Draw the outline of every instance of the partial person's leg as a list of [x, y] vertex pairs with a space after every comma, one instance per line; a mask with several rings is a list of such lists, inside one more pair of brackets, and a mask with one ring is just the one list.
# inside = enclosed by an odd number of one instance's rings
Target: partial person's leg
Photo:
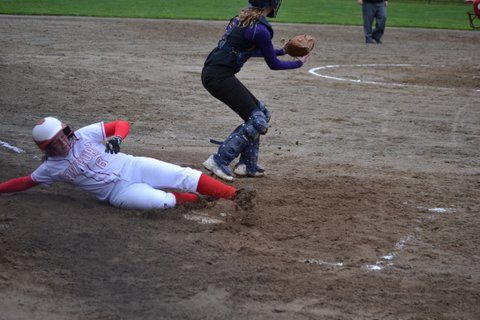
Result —
[[198, 181], [201, 175], [201, 171], [186, 167], [182, 167], [177, 165], [161, 161], [157, 159], [145, 157], [135, 157], [132, 161], [132, 165], [130, 169], [132, 182], [145, 183], [156, 189], [173, 189], [191, 192], [195, 192], [197, 187]]
[[387, 9], [383, 2], [382, 4], [378, 4], [377, 9], [375, 12], [376, 26], [372, 33], [372, 37], [377, 43], [381, 43], [381, 39], [384, 33], [386, 25], [387, 13]]
[[176, 204], [192, 203], [200, 201], [200, 198], [198, 194], [191, 193], [185, 192], [178, 192], [174, 191], [171, 193], [175, 196], [176, 202]]
[[206, 175], [202, 174], [199, 181], [197, 192], [201, 194], [210, 196], [218, 198], [223, 198], [233, 200], [237, 206], [245, 210], [253, 209], [254, 205], [253, 201], [256, 196], [256, 191], [252, 188], [247, 187], [245, 188], [236, 189]]
[[[220, 169], [229, 176], [232, 176], [232, 172], [229, 166], [232, 161], [240, 155], [245, 148], [259, 139], [260, 134], [266, 134], [268, 127], [268, 123], [263, 112], [257, 109], [252, 114], [249, 120], [234, 131], [219, 147], [217, 153], [213, 155], [213, 160]], [[256, 156], [253, 160], [256, 165], [257, 158]], [[258, 155], [258, 150], [255, 150], [257, 157]], [[225, 178], [223, 176], [219, 175], [221, 178]], [[233, 180], [233, 176], [232, 178], [227, 180]]]
[[210, 177], [197, 170], [192, 169], [187, 167], [183, 167], [151, 158], [141, 157], [135, 157], [135, 167], [133, 175], [135, 181], [145, 183], [157, 189], [173, 189], [191, 192], [197, 192], [200, 194], [210, 196], [217, 198], [234, 199], [236, 194], [237, 189]]
[[217, 198], [231, 199], [229, 200], [235, 199], [238, 190], [234, 187], [225, 184], [207, 175], [203, 174], [200, 177], [196, 191], [200, 194]]
[[[234, 172], [237, 176], [241, 176], [258, 177], [264, 176], [265, 169], [258, 164], [259, 151], [260, 145], [260, 135], [257, 139], [251, 142], [243, 149], [241, 153], [239, 162], [235, 165]], [[258, 105], [260, 110], [264, 113], [267, 123], [270, 121], [271, 114], [263, 101], [258, 101]]]
[[210, 93], [226, 104], [233, 110], [240, 115], [245, 122], [244, 124], [236, 128], [223, 142], [216, 153], [208, 158], [203, 164], [205, 168], [224, 180], [233, 181], [233, 174], [229, 166], [232, 161], [252, 142], [258, 138], [259, 134], [265, 134], [268, 127], [264, 113], [260, 110], [258, 101], [248, 89], [235, 77], [231, 76], [220, 80], [211, 80], [211, 83], [203, 83]]
[[240, 159], [234, 168], [234, 172], [237, 176], [241, 176], [258, 177], [264, 176], [264, 169], [258, 165], [258, 161], [260, 142], [260, 137], [259, 137], [248, 144], [242, 151], [240, 155]]
[[202, 173], [197, 182], [197, 187], [195, 191], [199, 194], [176, 192], [166, 192], [154, 188], [150, 185], [145, 183], [138, 183], [128, 184], [128, 182], [122, 182], [114, 195], [110, 198], [110, 203], [115, 206], [121, 208], [140, 210], [159, 209], [171, 208], [178, 204], [200, 201], [198, 194], [212, 197], [217, 199], [222, 198], [234, 201], [240, 207], [244, 209], [251, 209], [253, 206], [253, 200], [256, 194], [255, 190], [247, 188], [236, 189]]
[[127, 209], [143, 210], [156, 209], [154, 208], [162, 209], [171, 208], [176, 205], [176, 198], [172, 193], [168, 193], [161, 190], [158, 190], [145, 183], [134, 183], [122, 188], [110, 199], [110, 203], [114, 206]]
[[251, 114], [254, 110], [258, 108], [258, 101], [254, 96], [235, 76], [231, 76], [219, 79], [209, 75], [207, 70], [202, 75], [202, 80], [204, 86], [210, 94], [227, 105], [229, 107], [242, 118], [244, 122], [248, 121]]
[[372, 37], [372, 26], [374, 18], [374, 8], [373, 4], [365, 2], [363, 2], [362, 8], [363, 20], [363, 24], [365, 39], [366, 43], [374, 43], [374, 41]]

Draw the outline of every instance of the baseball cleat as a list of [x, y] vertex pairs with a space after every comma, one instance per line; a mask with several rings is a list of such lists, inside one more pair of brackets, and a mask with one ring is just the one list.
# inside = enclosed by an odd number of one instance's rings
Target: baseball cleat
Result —
[[249, 172], [248, 173], [246, 164], [240, 163], [236, 165], [233, 172], [238, 176], [245, 177], [261, 177], [265, 176], [264, 171], [265, 171], [262, 167], [258, 166], [257, 165], [256, 171], [252, 172]]
[[213, 155], [211, 155], [203, 164], [204, 168], [211, 172], [218, 177], [227, 181], [233, 181], [234, 177], [230, 174], [225, 173], [221, 168], [215, 161]]
[[239, 188], [236, 193], [234, 200], [237, 206], [244, 210], [248, 210], [252, 209], [255, 205], [253, 201], [256, 196], [256, 190], [252, 188], [254, 187], [248, 186], [247, 187]]

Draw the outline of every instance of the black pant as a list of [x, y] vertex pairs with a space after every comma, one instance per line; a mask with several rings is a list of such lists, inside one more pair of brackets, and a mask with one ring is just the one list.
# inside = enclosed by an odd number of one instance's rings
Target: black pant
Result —
[[235, 73], [230, 68], [216, 67], [207, 67], [209, 66], [203, 68], [201, 77], [203, 85], [209, 93], [227, 105], [241, 117], [246, 122], [254, 110], [258, 108], [258, 101], [254, 95], [235, 77]]

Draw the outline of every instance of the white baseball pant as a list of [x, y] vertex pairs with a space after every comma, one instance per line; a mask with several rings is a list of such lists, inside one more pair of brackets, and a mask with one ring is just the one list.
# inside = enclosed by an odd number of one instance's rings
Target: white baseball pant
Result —
[[110, 203], [116, 207], [143, 210], [158, 208], [170, 208], [175, 206], [176, 202], [176, 198], [172, 193], [166, 192], [160, 189], [173, 189], [188, 192], [195, 192], [202, 172], [187, 167], [183, 167], [151, 158], [145, 157], [134, 157], [128, 166], [127, 179], [123, 179], [116, 183], [109, 198]]

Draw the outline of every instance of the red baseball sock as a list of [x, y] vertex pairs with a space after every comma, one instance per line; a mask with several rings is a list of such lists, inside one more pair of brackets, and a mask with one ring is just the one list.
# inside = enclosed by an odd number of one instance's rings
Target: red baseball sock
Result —
[[199, 201], [199, 199], [198, 195], [192, 193], [188, 193], [172, 192], [176, 199], [176, 204], [180, 204], [187, 203], [195, 202]]
[[203, 173], [200, 177], [196, 191], [201, 194], [218, 198], [232, 199], [235, 197], [237, 190], [233, 187], [225, 184]]

